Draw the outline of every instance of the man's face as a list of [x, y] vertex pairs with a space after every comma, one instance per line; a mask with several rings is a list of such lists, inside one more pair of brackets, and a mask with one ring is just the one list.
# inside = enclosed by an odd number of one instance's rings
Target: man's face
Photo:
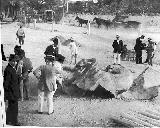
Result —
[[8, 62], [14, 67], [17, 65], [17, 61], [13, 60]]
[[53, 63], [53, 62], [49, 60], [46, 60], [46, 64], [49, 65], [51, 65], [52, 67]]

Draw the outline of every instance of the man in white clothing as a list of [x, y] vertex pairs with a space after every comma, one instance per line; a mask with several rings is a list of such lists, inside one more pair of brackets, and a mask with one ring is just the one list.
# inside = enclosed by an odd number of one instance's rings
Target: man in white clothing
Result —
[[38, 84], [38, 113], [42, 114], [43, 112], [44, 96], [45, 96], [44, 94], [48, 95], [47, 96], [47, 100], [48, 112], [49, 115], [53, 113], [54, 112], [53, 109], [53, 96], [57, 88], [57, 84], [56, 82], [57, 78], [57, 74], [61, 74], [61, 70], [60, 72], [54, 65], [54, 63], [55, 57], [52, 55], [47, 55], [45, 58], [46, 65], [42, 65], [37, 68], [33, 73], [39, 81]]
[[69, 46], [71, 53], [71, 60], [70, 64], [71, 64], [73, 59], [75, 60], [75, 65], [77, 60], [78, 49], [75, 42], [74, 41], [72, 37], [71, 37], [70, 41], [71, 39], [71, 41], [69, 45]]

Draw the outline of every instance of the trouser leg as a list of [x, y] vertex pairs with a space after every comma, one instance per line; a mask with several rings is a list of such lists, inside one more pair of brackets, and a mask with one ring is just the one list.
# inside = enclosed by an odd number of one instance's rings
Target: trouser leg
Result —
[[44, 100], [44, 92], [38, 89], [38, 112], [43, 112], [43, 108]]
[[54, 83], [54, 91], [48, 92], [47, 95], [47, 102], [48, 110], [48, 114], [51, 114], [53, 111], [53, 96], [57, 89], [57, 85], [56, 82], [57, 78], [55, 75], [53, 79]]
[[9, 124], [14, 125], [18, 123], [18, 101], [10, 101], [9, 99], [8, 103], [8, 107], [6, 113], [6, 120], [7, 124]]
[[148, 53], [148, 64], [151, 65], [152, 65], [152, 54], [150, 53]]
[[29, 79], [27, 78], [23, 80], [24, 87], [24, 91], [27, 99], [29, 98]]
[[19, 36], [19, 43], [21, 46], [21, 38]]
[[142, 51], [140, 51], [139, 56], [139, 62], [141, 65], [142, 61]]
[[121, 62], [120, 63], [121, 60], [121, 56], [120, 58], [121, 54], [117, 53], [117, 57], [118, 61], [117, 59], [118, 62], [116, 63], [120, 64]]
[[24, 45], [24, 38], [22, 36], [22, 45]]
[[77, 54], [75, 54], [75, 63], [76, 65], [77, 55]]
[[48, 114], [54, 113], [53, 112], [53, 96], [55, 92], [56, 91], [51, 91], [53, 92], [48, 92], [47, 95], [47, 102], [48, 110]]
[[24, 87], [23, 80], [20, 80], [20, 89], [21, 97], [21, 101], [25, 100], [24, 99]]
[[116, 65], [117, 61], [117, 53], [113, 53], [114, 62]]

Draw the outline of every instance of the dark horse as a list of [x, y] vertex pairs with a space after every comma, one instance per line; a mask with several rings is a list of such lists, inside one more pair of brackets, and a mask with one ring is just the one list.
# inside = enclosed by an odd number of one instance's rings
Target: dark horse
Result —
[[98, 26], [98, 28], [102, 25], [103, 25], [107, 27], [107, 30], [112, 24], [113, 23], [109, 20], [105, 20], [100, 18], [96, 18], [96, 17], [92, 20], [95, 21]]
[[88, 24], [88, 20], [86, 20], [82, 19], [77, 16], [75, 19], [76, 20], [78, 20], [79, 24], [79, 26], [83, 27], [81, 26], [84, 24], [88, 25], [86, 24]]

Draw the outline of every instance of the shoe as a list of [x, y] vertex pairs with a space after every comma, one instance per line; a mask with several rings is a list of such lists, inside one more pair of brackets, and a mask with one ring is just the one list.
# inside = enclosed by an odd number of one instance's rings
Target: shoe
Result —
[[43, 114], [43, 112], [38, 112], [40, 111], [36, 110], [36, 113], [41, 114]]
[[50, 113], [47, 114], [50, 115], [54, 113], [54, 111]]

